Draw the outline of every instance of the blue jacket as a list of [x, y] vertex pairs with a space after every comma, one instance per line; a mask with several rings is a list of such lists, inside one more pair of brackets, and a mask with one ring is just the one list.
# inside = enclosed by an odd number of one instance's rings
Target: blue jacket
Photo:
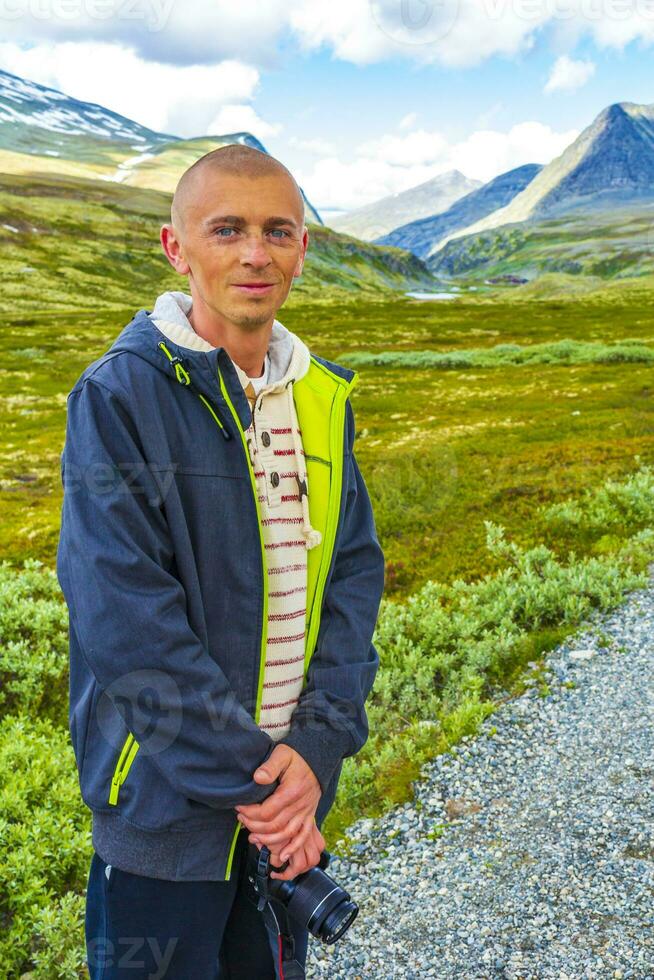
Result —
[[[243, 435], [251, 421], [250, 406], [230, 356], [222, 346], [208, 352], [178, 346], [160, 332], [146, 310], [139, 310], [106, 353], [86, 368], [68, 394], [66, 436], [60, 464], [64, 491], [56, 572], [69, 609], [70, 688], [69, 723], [83, 801], [93, 812], [93, 847], [106, 862], [133, 873], [172, 880], [227, 880], [239, 829], [234, 805], [263, 801], [279, 784], [256, 784], [252, 775], [278, 744], [255, 723], [264, 620], [264, 573], [260, 529]], [[331, 542], [318, 576], [321, 599], [306, 660], [305, 683], [287, 735], [279, 740], [299, 751], [314, 771], [323, 790], [315, 819], [320, 827], [334, 800], [344, 758], [356, 754], [369, 736], [365, 706], [379, 664], [372, 638], [384, 585], [384, 563], [367, 491], [353, 452], [354, 418], [349, 398], [340, 414], [332, 414], [330, 446], [339, 445], [338, 458], [311, 460], [335, 481]], [[348, 393], [356, 373], [312, 354], [307, 403], [314, 399], [318, 414], [331, 389]], [[304, 440], [313, 438], [308, 414], [301, 422]]]

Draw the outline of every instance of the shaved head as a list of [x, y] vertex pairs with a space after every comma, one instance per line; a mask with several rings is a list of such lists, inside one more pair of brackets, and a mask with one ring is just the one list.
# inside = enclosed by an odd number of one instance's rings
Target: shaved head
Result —
[[212, 176], [227, 175], [253, 179], [275, 177], [286, 178], [294, 187], [303, 226], [305, 219], [305, 207], [302, 193], [290, 171], [277, 159], [264, 152], [243, 144], [228, 144], [204, 155], [185, 171], [178, 183], [171, 204], [171, 223], [178, 232], [184, 232], [187, 210], [194, 204], [202, 193], [203, 183], [209, 172]]

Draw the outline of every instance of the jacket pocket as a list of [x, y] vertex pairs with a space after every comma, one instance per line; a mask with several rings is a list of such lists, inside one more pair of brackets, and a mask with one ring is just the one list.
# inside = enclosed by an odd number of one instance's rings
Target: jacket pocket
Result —
[[131, 732], [129, 732], [124, 743], [114, 770], [112, 777], [108, 802], [113, 805], [117, 805], [120, 787], [127, 777], [130, 768], [139, 749], [139, 744], [135, 739]]
[[150, 756], [148, 744], [142, 736], [140, 742], [127, 727], [113, 705], [107, 704], [92, 713], [87, 737], [83, 772], [80, 784], [83, 802], [93, 811], [115, 814], [119, 812], [123, 819], [145, 830], [164, 831], [208, 824], [215, 820], [215, 810], [188, 798], [172, 786]]

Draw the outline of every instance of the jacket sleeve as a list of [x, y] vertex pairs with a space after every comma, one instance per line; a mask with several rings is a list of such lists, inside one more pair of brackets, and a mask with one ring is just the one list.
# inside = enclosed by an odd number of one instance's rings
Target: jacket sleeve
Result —
[[268, 757], [275, 745], [238, 700], [226, 676], [191, 627], [187, 616], [185, 590], [172, 570], [175, 560], [160, 491], [130, 416], [115, 393], [102, 382], [91, 377], [68, 395], [66, 435], [62, 463], [64, 490], [56, 571], [81, 652], [101, 689], [105, 691], [137, 741], [142, 741], [130, 724], [136, 715], [141, 732], [147, 732], [147, 751], [152, 763], [177, 792], [213, 808], [230, 808], [240, 803], [262, 802], [279, 784], [256, 784], [251, 775]]
[[356, 754], [367, 741], [368, 723], [364, 704], [373, 684], [379, 664], [379, 658], [372, 639], [384, 586], [384, 556], [377, 537], [370, 498], [352, 449], [355, 429], [353, 412], [348, 398], [346, 403], [348, 439], [346, 443], [343, 478], [346, 483], [345, 505], [336, 539], [330, 579], [326, 587], [315, 651], [310, 661], [305, 684], [291, 719], [291, 729], [279, 742], [290, 746], [300, 753], [313, 770], [324, 792], [337, 766], [343, 758]]

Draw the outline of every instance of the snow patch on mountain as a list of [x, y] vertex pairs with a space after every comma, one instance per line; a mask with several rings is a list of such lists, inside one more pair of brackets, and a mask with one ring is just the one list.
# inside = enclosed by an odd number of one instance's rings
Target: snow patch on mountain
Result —
[[22, 125], [68, 136], [93, 136], [114, 141], [129, 141], [140, 150], [145, 143], [164, 142], [172, 137], [151, 131], [135, 122], [93, 103], [81, 102], [62, 93], [4, 72], [0, 71], [0, 123], [9, 123], [13, 126]]

